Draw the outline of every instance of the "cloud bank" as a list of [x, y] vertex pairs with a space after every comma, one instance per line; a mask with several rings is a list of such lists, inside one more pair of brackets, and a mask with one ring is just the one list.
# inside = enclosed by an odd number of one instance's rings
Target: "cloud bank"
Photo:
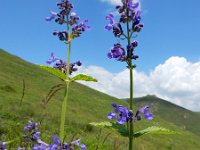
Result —
[[[200, 61], [198, 62], [192, 63], [188, 61], [183, 57], [173, 56], [166, 60], [164, 63], [157, 66], [148, 74], [142, 72], [134, 71], [134, 97], [144, 96], [148, 94], [152, 94], [156, 95], [161, 98], [163, 98], [171, 102], [191, 110], [196, 111], [200, 111]], [[99, 80], [97, 83], [87, 82], [81, 82], [81, 83], [100, 91], [119, 98], [129, 98], [129, 71], [130, 70], [126, 69], [118, 73], [112, 73], [99, 66], [89, 66], [87, 67], [81, 67], [78, 73], [83, 73], [94, 77]]]

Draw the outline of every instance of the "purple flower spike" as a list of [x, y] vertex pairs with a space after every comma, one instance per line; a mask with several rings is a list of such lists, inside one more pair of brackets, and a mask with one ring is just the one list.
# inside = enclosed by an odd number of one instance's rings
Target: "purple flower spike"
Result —
[[46, 17], [45, 20], [48, 22], [46, 23], [50, 23], [52, 19], [53, 20], [57, 15], [57, 13], [52, 11], [51, 12], [50, 11], [51, 15], [50, 17]]
[[133, 3], [133, 0], [128, 0], [128, 7], [130, 11], [135, 11], [139, 6], [139, 2], [135, 3]]

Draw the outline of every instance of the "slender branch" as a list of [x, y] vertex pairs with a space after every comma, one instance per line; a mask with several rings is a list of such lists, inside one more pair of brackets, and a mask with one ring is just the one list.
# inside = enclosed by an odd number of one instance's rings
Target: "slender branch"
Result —
[[107, 134], [104, 139], [102, 143], [102, 147], [103, 146], [108, 137], [114, 132], [111, 132]]
[[102, 132], [102, 129], [100, 127], [99, 133], [97, 137], [97, 142], [96, 149], [94, 150], [98, 150], [99, 146], [100, 137]]

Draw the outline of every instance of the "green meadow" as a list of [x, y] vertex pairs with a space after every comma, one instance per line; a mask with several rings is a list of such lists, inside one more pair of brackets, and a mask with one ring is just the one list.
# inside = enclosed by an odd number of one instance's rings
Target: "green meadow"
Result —
[[[45, 108], [43, 101], [53, 86], [63, 83], [60, 79], [43, 70], [36, 65], [25, 61], [16, 56], [14, 56], [1, 49], [0, 50], [0, 123], [0, 141], [6, 141], [14, 139], [23, 134], [23, 126], [27, 123], [29, 119], [40, 123], [41, 138], [46, 142], [50, 142], [53, 135], [59, 135], [60, 117], [61, 106], [64, 94], [63, 89], [54, 94]], [[82, 143], [86, 144], [88, 150], [96, 150], [97, 148], [97, 143], [99, 143], [98, 148], [100, 150], [122, 150], [127, 149], [128, 143], [128, 138], [122, 137], [117, 133], [107, 129], [101, 130], [88, 124], [92, 122], [110, 121], [107, 118], [107, 113], [113, 111], [111, 104], [115, 103], [128, 106], [127, 101], [116, 98], [100, 92], [78, 83], [71, 83], [69, 91], [69, 97], [67, 109], [66, 124], [66, 141], [70, 141], [74, 138], [81, 137], [83, 138]], [[200, 150], [200, 113], [190, 111], [153, 96], [146, 96], [135, 99], [135, 104], [139, 107], [148, 104], [152, 105], [152, 112], [156, 115], [153, 120], [148, 122], [145, 120], [135, 122], [134, 130], [136, 131], [154, 125], [164, 127], [173, 131], [179, 132], [179, 134], [173, 135], [164, 135], [150, 134], [134, 140], [134, 150]], [[14, 149], [17, 142], [10, 144], [10, 149]]]

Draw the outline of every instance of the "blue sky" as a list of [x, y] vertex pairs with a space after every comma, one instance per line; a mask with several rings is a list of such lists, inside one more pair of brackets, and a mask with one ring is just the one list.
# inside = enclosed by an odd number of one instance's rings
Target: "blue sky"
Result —
[[[152, 69], [157, 65], [163, 62], [171, 56], [182, 56], [191, 61], [197, 61], [200, 57], [200, 53], [199, 49], [200, 45], [199, 39], [200, 31], [198, 27], [200, 26], [200, 12], [199, 8], [200, 2], [199, 0], [193, 0], [189, 1], [183, 0], [170, 0], [166, 1], [154, 0], [142, 0], [141, 4], [144, 11], [142, 17], [145, 27], [138, 36], [139, 46], [136, 51], [136, 52], [140, 57], [136, 63], [138, 66], [138, 70], [147, 72]], [[23, 0], [17, 1], [0, 0], [0, 16], [1, 20], [0, 27], [0, 32], [1, 38], [0, 43], [0, 47], [29, 61], [35, 63], [44, 63], [49, 56], [50, 53], [53, 52], [60, 57], [65, 58], [65, 45], [52, 35], [52, 31], [55, 29], [61, 29], [61, 26], [57, 25], [53, 22], [48, 24], [44, 21], [44, 17], [49, 16], [49, 10], [57, 10], [56, 4], [59, 0], [43, 1], [38, 0], [30, 1]], [[111, 32], [107, 32], [103, 29], [107, 22], [104, 17], [111, 11], [114, 11], [114, 6], [100, 0], [72, 0], [74, 7], [74, 11], [82, 18], [80, 19], [88, 18], [92, 29], [74, 41], [72, 48], [72, 59], [75, 60], [79, 59], [86, 65], [96, 64], [94, 65], [102, 66], [113, 72], [118, 72], [124, 68], [124, 64], [109, 60], [106, 58], [106, 54], [116, 41]]]
[[[141, 0], [141, 6], [143, 10], [142, 19], [145, 26], [143, 30], [139, 33], [137, 38], [139, 45], [135, 52], [141, 57], [136, 61], [138, 74], [144, 74], [145, 78], [153, 78], [152, 75], [160, 65], [162, 70], [168, 63], [172, 69], [177, 62], [181, 62], [190, 63], [191, 66], [195, 68], [200, 59], [200, 44], [199, 40], [200, 34], [200, 8], [199, 10], [200, 0], [192, 0], [188, 1], [184, 0], [169, 0], [165, 1], [157, 0]], [[64, 59], [66, 58], [66, 46], [51, 34], [53, 30], [61, 30], [64, 28], [52, 22], [48, 24], [44, 21], [45, 17], [50, 15], [50, 10], [58, 11], [57, 10], [56, 4], [59, 0], [53, 0], [49, 1], [45, 0], [35, 0], [30, 1], [24, 0], [16, 1], [0, 0], [0, 16], [1, 20], [0, 25], [0, 48], [4, 49], [9, 52], [18, 56], [30, 62], [38, 64], [44, 64], [49, 57], [51, 52]], [[112, 33], [104, 30], [104, 27], [107, 23], [105, 16], [111, 11], [115, 11], [114, 6], [112, 3], [118, 0], [70, 0], [74, 5], [74, 11], [83, 19], [87, 18], [92, 29], [73, 41], [72, 46], [72, 61], [81, 60], [85, 69], [96, 66], [100, 70], [105, 71], [116, 77], [118, 75], [126, 69], [125, 64], [117, 62], [113, 60], [109, 60], [106, 56], [110, 49], [117, 40], [114, 38]], [[174, 94], [172, 91], [171, 96], [157, 92], [155, 93], [162, 97], [170, 100], [174, 96], [180, 95], [181, 90]], [[199, 109], [197, 108], [186, 106], [180, 101], [180, 96], [176, 103], [193, 110], [200, 110], [200, 104], [198, 100]], [[200, 81], [198, 77], [194, 77], [194, 82]], [[100, 85], [95, 88], [107, 93], [109, 92], [101, 90]], [[185, 84], [191, 84], [193, 78]], [[197, 105], [197, 98], [196, 98], [194, 104]], [[168, 93], [172, 89], [166, 89]], [[120, 95], [117, 97], [122, 97], [127, 95]], [[107, 81], [102, 79], [102, 83]], [[144, 94], [148, 92], [148, 90], [142, 93]], [[101, 87], [107, 87], [107, 84]], [[152, 90], [150, 93], [155, 94]], [[141, 96], [142, 94], [136, 94], [136, 95]], [[95, 87], [93, 84], [89, 86]], [[111, 95], [115, 95], [114, 91]], [[182, 82], [180, 80], [179, 86]], [[97, 77], [101, 76], [96, 74]], [[186, 92], [188, 88], [186, 87]]]

